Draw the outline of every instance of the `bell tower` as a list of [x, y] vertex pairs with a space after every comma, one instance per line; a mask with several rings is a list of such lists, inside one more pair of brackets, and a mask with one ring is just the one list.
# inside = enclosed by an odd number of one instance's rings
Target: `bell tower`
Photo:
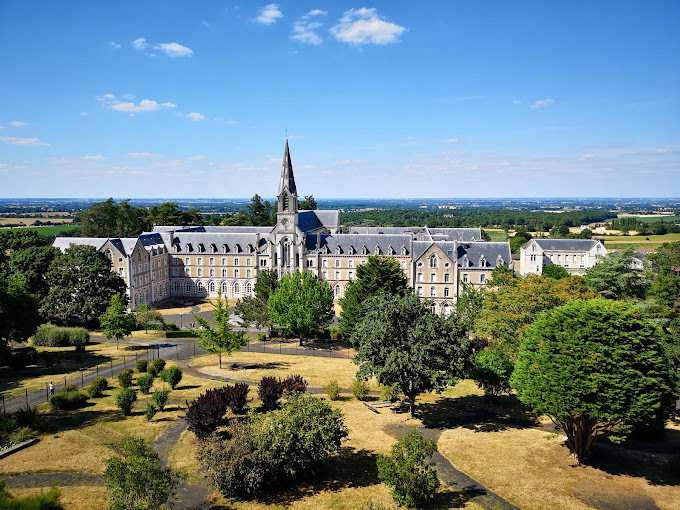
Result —
[[273, 231], [274, 265], [277, 269], [280, 276], [287, 273], [291, 273], [301, 269], [300, 262], [303, 250], [304, 235], [298, 230], [298, 197], [288, 143], [288, 139], [286, 139], [278, 193], [277, 218], [277, 224]]

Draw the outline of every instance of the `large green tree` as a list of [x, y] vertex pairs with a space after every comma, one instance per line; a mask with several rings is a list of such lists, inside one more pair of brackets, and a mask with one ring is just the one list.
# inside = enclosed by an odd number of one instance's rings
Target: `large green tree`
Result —
[[180, 209], [178, 204], [173, 202], [165, 202], [158, 206], [153, 206], [149, 208], [147, 219], [154, 225], [168, 225], [191, 226], [203, 225], [203, 218], [198, 209], [192, 209], [186, 210]]
[[264, 200], [257, 194], [252, 197], [251, 202], [247, 207], [247, 211], [246, 216], [248, 225], [259, 226], [265, 226], [270, 225], [271, 211], [271, 205], [268, 201]]
[[112, 197], [105, 201], [93, 203], [87, 210], [78, 213], [76, 218], [82, 237], [123, 237], [140, 235], [143, 231], [150, 230], [152, 225], [148, 218], [148, 213], [145, 207], [137, 207], [130, 205], [129, 199], [116, 203]]
[[567, 438], [567, 445], [580, 464], [585, 461], [593, 441], [600, 436], [610, 435], [615, 439], [622, 439], [634, 425], [667, 418], [674, 407], [678, 389], [677, 374], [672, 368], [661, 341], [660, 333], [654, 323], [641, 317], [637, 310], [627, 303], [598, 299], [584, 301], [577, 300], [544, 312], [534, 321], [521, 345], [511, 382], [522, 402], [537, 413], [548, 415], [564, 432]]
[[268, 301], [270, 316], [274, 324], [280, 326], [289, 334], [299, 336], [301, 346], [304, 339], [309, 337], [314, 329], [323, 328], [330, 324], [334, 316], [332, 291], [328, 283], [321, 280], [310, 272], [306, 271], [283, 275], [278, 287], [270, 296]]
[[47, 317], [64, 317], [75, 316], [90, 322], [95, 322], [103, 315], [110, 303], [113, 296], [117, 294], [124, 296], [126, 289], [126, 285], [123, 279], [111, 271], [111, 261], [102, 253], [91, 246], [85, 245], [72, 245], [63, 253], [57, 255], [50, 265], [46, 277], [49, 291], [42, 304], [41, 311]]
[[221, 368], [222, 353], [229, 355], [247, 344], [247, 339], [244, 331], [234, 331], [233, 327], [230, 321], [230, 317], [228, 304], [222, 298], [221, 290], [218, 290], [218, 295], [213, 306], [213, 321], [208, 321], [199, 314], [193, 314], [198, 327], [197, 332], [202, 348], [209, 352], [218, 354], [219, 360], [219, 367]]
[[146, 333], [148, 333], [148, 327], [149, 323], [154, 322], [164, 322], [164, 318], [160, 311], [153, 307], [149, 307], [146, 303], [139, 305], [135, 311], [135, 315], [136, 325], [144, 328]]
[[428, 306], [412, 293], [403, 296], [381, 293], [365, 303], [366, 313], [355, 329], [351, 339], [358, 350], [353, 362], [360, 366], [358, 376], [367, 378], [374, 375], [379, 383], [386, 386], [397, 385], [409, 400], [411, 415], [413, 415], [416, 397], [423, 392], [438, 391], [465, 374], [469, 367], [471, 348], [464, 326], [453, 317], [448, 320], [431, 312]]
[[24, 280], [27, 290], [36, 295], [39, 299], [43, 299], [47, 294], [49, 290], [46, 277], [49, 267], [55, 257], [59, 254], [59, 250], [50, 246], [33, 246], [18, 250], [13, 250], [9, 259], [9, 272], [15, 276]]
[[658, 249], [657, 253], [651, 254], [647, 257], [652, 265], [652, 270], [654, 274], [652, 282], [647, 294], [658, 301], [663, 305], [670, 307], [674, 307], [676, 300], [680, 299], [680, 279], [673, 270], [672, 268], [680, 267], [680, 241], [671, 243], [665, 243]]
[[342, 309], [339, 324], [340, 332], [347, 337], [351, 336], [356, 326], [360, 322], [366, 311], [365, 304], [369, 299], [381, 293], [397, 295], [404, 295], [411, 292], [408, 286], [406, 277], [397, 260], [392, 257], [383, 257], [370, 255], [365, 264], [359, 265], [356, 270], [356, 279], [351, 282], [340, 302]]
[[120, 340], [124, 337], [130, 335], [136, 325], [136, 319], [134, 315], [128, 312], [125, 300], [119, 293], [112, 296], [110, 303], [105, 312], [101, 317], [100, 322], [102, 334], [108, 339], [115, 338], [117, 348]]
[[5, 347], [12, 341], [17, 342], [25, 342], [36, 330], [41, 321], [38, 311], [39, 303], [38, 298], [28, 291], [23, 280], [14, 276], [6, 277], [0, 274], [0, 348]]
[[252, 325], [258, 328], [267, 327], [271, 335], [271, 330], [272, 322], [269, 313], [268, 298], [278, 287], [279, 280], [277, 271], [273, 269], [265, 269], [259, 273], [254, 288], [254, 296], [245, 296], [237, 301], [235, 308], [235, 314], [241, 318], [241, 324], [245, 327]]
[[588, 287], [598, 292], [604, 297], [610, 299], [644, 299], [650, 283], [650, 276], [647, 271], [641, 271], [633, 269], [633, 248], [628, 249], [615, 253], [611, 253], [600, 258], [597, 264], [587, 270], [584, 278]]
[[583, 278], [574, 276], [557, 280], [541, 276], [530, 276], [524, 279], [511, 279], [504, 285], [486, 295], [483, 304], [481, 314], [475, 323], [475, 333], [479, 337], [488, 339], [495, 350], [510, 359], [515, 357], [521, 340], [526, 330], [540, 312], [563, 304], [571, 299], [588, 299], [596, 297], [597, 293], [586, 288]]
[[299, 209], [302, 210], [314, 210], [318, 209], [316, 200], [315, 199], [313, 195], [308, 195], [310, 196], [305, 196], [305, 199], [299, 203]]

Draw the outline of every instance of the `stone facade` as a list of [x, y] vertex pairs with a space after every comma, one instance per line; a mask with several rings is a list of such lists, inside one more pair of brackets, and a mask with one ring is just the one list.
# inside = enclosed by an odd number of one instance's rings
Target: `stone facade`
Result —
[[338, 211], [319, 210], [299, 212], [296, 186], [288, 144], [286, 140], [278, 195], [277, 224], [272, 227], [235, 227], [207, 226], [203, 227], [157, 226], [154, 230], [136, 237], [119, 239], [57, 238], [53, 245], [64, 250], [71, 244], [88, 244], [105, 253], [112, 262], [112, 269], [126, 281], [131, 308], [135, 309], [142, 303], [153, 305], [174, 297], [212, 297], [221, 289], [224, 296], [233, 300], [251, 294], [260, 270], [274, 268], [282, 275], [298, 271], [311, 271], [330, 285], [336, 300], [340, 299], [355, 276], [357, 267], [366, 262], [369, 255], [390, 256], [398, 261], [414, 291], [424, 299], [429, 299], [435, 312], [448, 314], [466, 283], [476, 286], [485, 285], [497, 265], [512, 264], [509, 243], [482, 242], [480, 228], [372, 227], [354, 227], [341, 234]]
[[532, 274], [541, 275], [546, 267], [554, 264], [564, 267], [570, 274], [582, 275], [589, 268], [595, 265], [601, 256], [608, 254], [603, 241], [598, 239], [532, 239], [520, 248], [520, 265], [519, 272], [522, 277]]

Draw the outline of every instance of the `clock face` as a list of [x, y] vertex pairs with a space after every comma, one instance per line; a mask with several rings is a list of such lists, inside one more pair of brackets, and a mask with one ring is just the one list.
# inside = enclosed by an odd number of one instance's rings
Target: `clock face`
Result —
[[290, 223], [291, 222], [287, 219], [283, 219], [282, 221], [282, 225], [285, 227], [287, 227]]

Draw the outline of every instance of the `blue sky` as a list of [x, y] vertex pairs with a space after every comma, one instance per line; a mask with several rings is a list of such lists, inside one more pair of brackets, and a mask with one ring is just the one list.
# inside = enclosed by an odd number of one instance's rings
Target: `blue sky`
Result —
[[230, 198], [275, 195], [287, 129], [299, 193], [319, 198], [382, 197], [680, 196], [680, 1], [483, 1], [281, 2], [67, 1], [3, 0], [0, 11], [0, 197]]

